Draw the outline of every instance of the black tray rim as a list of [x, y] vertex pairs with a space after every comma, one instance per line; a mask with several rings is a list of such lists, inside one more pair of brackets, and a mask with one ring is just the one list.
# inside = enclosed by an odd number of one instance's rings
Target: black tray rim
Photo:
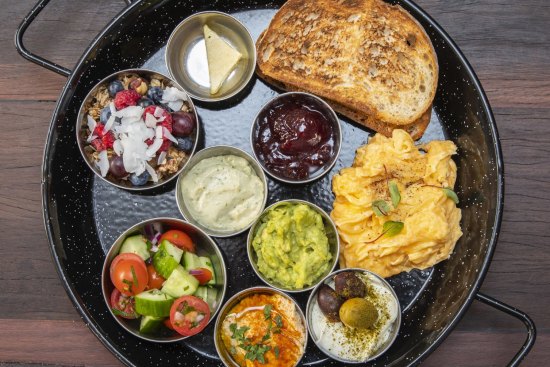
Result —
[[[452, 331], [463, 317], [478, 293], [487, 273], [495, 251], [502, 222], [502, 215], [504, 207], [504, 170], [503, 155], [496, 123], [492, 109], [482, 85], [468, 60], [458, 46], [445, 30], [429, 15], [419, 6], [411, 0], [398, 0], [397, 2], [413, 10], [411, 14], [414, 18], [421, 17], [431, 25], [435, 31], [441, 35], [447, 45], [458, 58], [471, 78], [480, 98], [484, 110], [487, 116], [489, 129], [491, 134], [495, 153], [495, 164], [497, 171], [497, 201], [495, 211], [495, 221], [489, 242], [488, 249], [477, 277], [472, 286], [466, 298], [456, 315], [442, 330], [440, 334], [430, 346], [415, 359], [409, 362], [410, 366], [418, 365], [430, 355], [446, 338]], [[60, 94], [50, 121], [43, 153], [41, 187], [43, 219], [51, 256], [54, 261], [56, 270], [64, 288], [75, 308], [86, 325], [103, 345], [120, 361], [128, 366], [137, 366], [120, 352], [117, 346], [110, 343], [99, 330], [86, 310], [80, 302], [78, 293], [67, 279], [67, 275], [62, 265], [55, 247], [55, 242], [48, 204], [48, 184], [47, 179], [49, 165], [47, 159], [53, 144], [49, 144], [54, 133], [56, 120], [61, 109], [62, 100], [71, 86], [77, 84], [75, 80], [80, 72], [85, 60], [89, 57], [92, 50], [106, 34], [130, 12], [145, 0], [136, 0], [120, 11], [97, 35], [87, 47], [71, 72]]]

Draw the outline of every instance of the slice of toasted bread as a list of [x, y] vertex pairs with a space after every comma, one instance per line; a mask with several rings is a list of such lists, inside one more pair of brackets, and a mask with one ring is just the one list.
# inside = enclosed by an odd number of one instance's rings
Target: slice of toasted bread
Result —
[[387, 135], [395, 128], [404, 128], [412, 132], [415, 138], [421, 137], [429, 122], [432, 102], [436, 91], [438, 75], [437, 57], [428, 36], [416, 20], [401, 7], [387, 4], [381, 0], [289, 0], [276, 14], [268, 27], [257, 41], [258, 74], [267, 81], [276, 84], [286, 90], [299, 90], [314, 93], [324, 98], [339, 112], [364, 125]]
[[[391, 137], [393, 129], [402, 129], [408, 132], [414, 140], [420, 139], [423, 135], [429, 124], [431, 117], [431, 104], [429, 107], [420, 117], [420, 118], [406, 125], [394, 125], [386, 122], [373, 119], [368, 115], [362, 114], [364, 113], [349, 108], [335, 101], [325, 98], [324, 100], [337, 112], [347, 117], [388, 137]], [[266, 76], [259, 70], [257, 70], [257, 75], [268, 83], [284, 91], [307, 92], [304, 90], [290, 85], [286, 85], [281, 82]]]

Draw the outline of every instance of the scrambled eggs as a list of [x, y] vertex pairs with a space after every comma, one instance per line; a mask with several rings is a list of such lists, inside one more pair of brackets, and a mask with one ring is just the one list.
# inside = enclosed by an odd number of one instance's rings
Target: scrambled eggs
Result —
[[[417, 147], [408, 133], [402, 130], [394, 130], [391, 139], [377, 133], [366, 145], [359, 148], [352, 166], [341, 170], [333, 179], [333, 190], [336, 197], [331, 215], [338, 229], [341, 240], [340, 263], [341, 267], [355, 267], [367, 269], [386, 277], [416, 268], [425, 269], [449, 257], [462, 233], [460, 228], [461, 212], [443, 188], [453, 189], [456, 178], [456, 166], [451, 156], [456, 153], [456, 147], [452, 141], [434, 141]], [[397, 221], [404, 223], [403, 230], [394, 236], [384, 235], [383, 224], [388, 221]], [[391, 209], [379, 216], [374, 213], [372, 203], [378, 200], [385, 200]], [[396, 182], [401, 199], [396, 208], [393, 205], [388, 186], [390, 182]]]

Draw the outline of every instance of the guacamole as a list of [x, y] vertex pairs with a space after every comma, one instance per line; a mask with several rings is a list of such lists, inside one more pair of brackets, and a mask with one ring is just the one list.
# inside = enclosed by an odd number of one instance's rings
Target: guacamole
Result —
[[275, 207], [262, 216], [261, 222], [254, 234], [252, 245], [257, 257], [257, 265], [259, 272], [268, 279], [280, 284], [283, 288], [300, 289], [312, 285], [322, 276], [329, 271], [332, 256], [330, 252], [328, 240], [321, 215], [305, 204], [296, 204], [286, 203]]

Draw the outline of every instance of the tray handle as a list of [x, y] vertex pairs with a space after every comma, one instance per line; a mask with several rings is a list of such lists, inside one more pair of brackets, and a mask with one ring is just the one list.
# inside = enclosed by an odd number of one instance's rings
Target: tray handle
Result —
[[[31, 52], [24, 46], [23, 39], [24, 34], [28, 27], [49, 2], [51, 0], [39, 0], [23, 20], [19, 26], [15, 34], [15, 46], [18, 52], [26, 59], [38, 65], [64, 76], [67, 77], [71, 74], [71, 70], [35, 54]], [[133, 0], [124, 0], [128, 6], [131, 4]]]
[[508, 364], [509, 367], [517, 367], [526, 356], [534, 345], [536, 337], [536, 328], [534, 323], [530, 317], [525, 313], [496, 299], [479, 292], [474, 297], [479, 301], [518, 319], [524, 323], [527, 329], [527, 337], [521, 348]]

